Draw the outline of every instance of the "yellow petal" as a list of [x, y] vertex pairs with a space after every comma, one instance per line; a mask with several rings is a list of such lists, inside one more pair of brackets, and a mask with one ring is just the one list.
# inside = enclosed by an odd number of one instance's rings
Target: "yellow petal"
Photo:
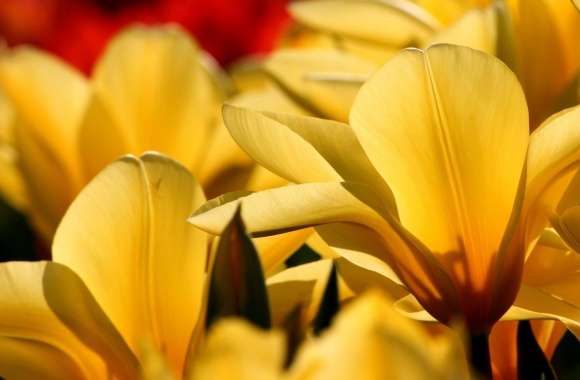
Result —
[[22, 122], [16, 124], [15, 130], [16, 140], [16, 148], [18, 152], [18, 162], [31, 206], [30, 212], [33, 223], [46, 242], [50, 243], [57, 227], [66, 210], [79, 188], [68, 170], [61, 162], [54, 151], [50, 149]]
[[187, 345], [200, 309], [207, 251], [207, 236], [186, 223], [187, 215], [204, 201], [203, 192], [186, 168], [161, 155], [149, 153], [139, 159], [128, 156], [113, 163], [100, 173], [80, 194], [67, 212], [56, 234], [53, 246], [53, 259], [68, 266], [80, 275], [134, 352], [138, 352], [139, 343], [144, 339], [151, 339], [166, 355], [175, 374], [181, 372]]
[[[299, 183], [310, 182], [340, 180], [365, 183], [371, 186], [389, 202], [392, 213], [397, 214], [390, 190], [370, 162], [349, 126], [342, 123], [309, 117], [267, 112], [261, 112], [225, 105], [223, 112], [226, 126], [237, 143], [260, 164], [266, 168], [290, 181]], [[349, 155], [343, 154], [346, 146], [349, 150]]]
[[74, 361], [59, 349], [44, 343], [37, 341], [17, 338], [5, 337], [0, 337], [0, 377], [18, 380], [35, 379], [60, 380], [67, 379], [82, 379], [85, 375]]
[[314, 29], [321, 30], [335, 35], [351, 37], [397, 47], [418, 46], [438, 27], [438, 21], [422, 8], [406, 1], [343, 1], [316, 0], [307, 2], [296, 2], [290, 5], [290, 13], [297, 21]]
[[562, 338], [566, 331], [566, 326], [557, 320], [535, 320], [531, 322], [532, 329], [535, 335], [538, 344], [546, 356], [549, 361], [552, 357]]
[[[68, 268], [59, 264], [48, 262], [24, 263], [13, 262], [0, 265], [0, 297], [3, 312], [0, 316], [0, 347], [7, 352], [2, 352], [0, 362], [10, 359], [27, 359], [25, 368], [20, 367], [17, 361], [0, 366], [0, 375], [9, 378], [23, 376], [28, 371], [45, 372], [47, 376], [60, 376], [71, 379], [116, 376], [132, 379], [137, 377], [138, 365], [136, 359], [79, 277]], [[56, 362], [48, 361], [55, 358], [63, 359]]]
[[15, 148], [14, 143], [15, 116], [14, 111], [6, 98], [0, 90], [0, 172], [3, 174], [0, 177], [0, 194], [13, 208], [23, 211], [28, 207], [28, 197], [26, 192], [24, 180], [18, 164], [18, 154]]
[[[526, 261], [524, 269], [523, 284], [539, 289], [556, 297], [572, 305], [580, 306], [580, 258], [577, 252], [571, 251], [554, 232], [545, 232], [539, 240], [530, 254]], [[555, 241], [557, 237], [560, 241]]]
[[[348, 113], [361, 84], [376, 68], [374, 64], [356, 57], [336, 51], [310, 50], [299, 50], [285, 49], [275, 53], [265, 62], [265, 68], [282, 88], [286, 90], [298, 104], [315, 115], [346, 122]], [[346, 79], [342, 81], [332, 80], [337, 77]]]
[[173, 375], [163, 355], [154, 345], [149, 342], [144, 342], [141, 349], [142, 367], [141, 380], [173, 380], [177, 379]]
[[279, 268], [279, 266], [283, 264], [285, 260], [298, 250], [313, 233], [312, 229], [304, 229], [290, 232], [284, 234], [253, 239], [253, 241], [260, 255], [260, 260], [264, 271], [266, 275], [270, 275]]
[[0, 143], [0, 172], [3, 174], [0, 177], [0, 196], [9, 204], [14, 208], [21, 211], [25, 211], [29, 206], [29, 201], [25, 186], [24, 180], [17, 162], [17, 154], [14, 148], [9, 146], [2, 146]]
[[575, 335], [580, 339], [580, 307], [573, 304], [540, 288], [522, 285], [513, 306], [507, 311], [502, 320], [552, 319], [561, 321]]
[[197, 211], [189, 218], [189, 222], [199, 228], [216, 235], [220, 234], [230, 219], [238, 205], [242, 203], [242, 217], [249, 232], [257, 236], [264, 236], [274, 234], [286, 230], [295, 230], [315, 225], [336, 222], [345, 222], [358, 223], [371, 226], [379, 230], [386, 228], [387, 224], [378, 213], [356, 198], [349, 190], [350, 185], [337, 182], [322, 182], [288, 186], [259, 192], [236, 198], [222, 197], [213, 200]]
[[332, 182], [330, 183], [313, 183], [289, 186], [260, 192], [249, 195], [235, 194], [213, 200], [198, 210], [189, 220], [194, 225], [213, 234], [219, 234], [229, 220], [240, 203], [242, 203], [242, 215], [249, 231], [256, 236], [269, 235], [322, 224], [338, 223], [342, 222], [362, 226], [374, 234], [373, 240], [383, 245], [383, 254], [390, 265], [407, 286], [413, 286], [416, 295], [423, 302], [429, 302], [430, 310], [442, 320], [446, 320], [457, 311], [456, 295], [449, 278], [425, 247], [405, 231], [392, 216], [386, 203], [369, 188], [361, 184]]
[[562, 93], [577, 71], [579, 62], [577, 45], [580, 41], [580, 17], [570, 2], [565, 0], [555, 1], [539, 0], [530, 2], [520, 0], [515, 2], [514, 8], [516, 32], [519, 39], [519, 49], [522, 55], [521, 61], [521, 80], [530, 106], [531, 124], [534, 129], [548, 115], [555, 103], [555, 98]]
[[[522, 282], [525, 288], [516, 300], [516, 308], [510, 310], [504, 318], [523, 319], [527, 316], [538, 319], [547, 318], [548, 320], [533, 321], [532, 325], [538, 342], [548, 357], [552, 354], [565, 330], [559, 320], [563, 322], [570, 328], [578, 330], [574, 325], [580, 323], [580, 314], [573, 309], [580, 311], [580, 300], [578, 289], [580, 289], [580, 258], [576, 252], [570, 251], [557, 234], [551, 230], [546, 230], [542, 235], [526, 260]], [[572, 321], [565, 320], [572, 317]], [[573, 330], [577, 335], [578, 331]]]
[[576, 175], [580, 162], [580, 106], [562, 111], [546, 120], [542, 125], [531, 134], [528, 152], [528, 162], [525, 206], [528, 214], [528, 240], [534, 239], [548, 223], [548, 218], [554, 213], [560, 213], [570, 206], [575, 204], [580, 186]]
[[219, 380], [223, 379], [234, 380], [278, 380], [285, 358], [284, 336], [279, 332], [260, 330], [241, 320], [230, 319], [219, 323], [211, 330], [205, 347], [196, 359], [190, 379]]
[[0, 55], [0, 87], [15, 109], [14, 142], [30, 201], [35, 207], [31, 210], [33, 222], [44, 236], [46, 240], [50, 241], [58, 223], [72, 199], [81, 186], [77, 148], [76, 144], [79, 124], [87, 103], [88, 95], [88, 87], [84, 78], [71, 67], [53, 57], [31, 48], [19, 48]]
[[[196, 175], [206, 191], [207, 197], [213, 197], [226, 192], [237, 190], [241, 188], [247, 188], [247, 183], [255, 173], [250, 168], [254, 167], [254, 162], [235, 142], [225, 126], [221, 117], [218, 124], [207, 144], [207, 154], [197, 171]], [[248, 91], [228, 99], [228, 103], [247, 108], [297, 114], [304, 114], [303, 110], [295, 104], [278, 88], [271, 87], [263, 89]], [[222, 185], [228, 179], [237, 175], [243, 177], [241, 184], [236, 187]]]
[[289, 314], [299, 305], [304, 309], [305, 319], [311, 321], [318, 310], [326, 284], [327, 277], [332, 264], [331, 260], [326, 259], [313, 262], [290, 268], [276, 274], [267, 279], [267, 286], [272, 316], [273, 325], [281, 325]]
[[429, 40], [428, 45], [432, 45], [440, 43], [446, 43], [470, 47], [490, 54], [496, 54], [496, 43], [497, 39], [496, 16], [492, 7], [484, 9], [475, 9], [468, 12], [457, 21], [451, 25], [435, 35]]
[[415, 0], [416, 3], [438, 19], [443, 25], [448, 25], [460, 17], [470, 8], [472, 4], [468, 4], [473, 1], [455, 0], [442, 1], [438, 0]]
[[361, 298], [339, 314], [331, 328], [319, 339], [311, 341], [303, 347], [290, 370], [289, 378], [314, 380], [323, 379], [351, 379], [355, 378], [374, 379], [439, 379], [468, 378], [465, 358], [461, 356], [459, 341], [446, 331], [440, 340], [431, 339], [419, 324], [400, 315], [391, 307], [388, 300], [376, 294], [371, 293]]
[[78, 162], [77, 141], [79, 124], [83, 115], [88, 100], [89, 90], [85, 79], [73, 68], [56, 58], [32, 48], [24, 47], [0, 55], [0, 85], [5, 94], [13, 105], [19, 117], [25, 126], [18, 128], [26, 128], [31, 139], [35, 139], [38, 146], [47, 151], [72, 179], [73, 183], [78, 180]]
[[[392, 59], [362, 87], [351, 112], [351, 123], [369, 158], [393, 191], [402, 225], [430, 249], [448, 269], [466, 301], [472, 295], [479, 295], [478, 302], [468, 301], [464, 306], [469, 314], [483, 316], [493, 308], [488, 286], [495, 257], [504, 236], [518, 194], [528, 141], [527, 110], [524, 96], [515, 76], [498, 59], [468, 48], [449, 45], [436, 45], [424, 51], [407, 50]], [[502, 267], [499, 278], [510, 278], [513, 286], [511, 294], [517, 290], [517, 282], [511, 278], [521, 272], [520, 248], [513, 250], [513, 266]]]
[[489, 346], [493, 374], [493, 378], [499, 380], [508, 380], [517, 378], [517, 332], [518, 322], [514, 321], [500, 321], [494, 325], [489, 337]]
[[[101, 166], [115, 159], [121, 147], [125, 149], [124, 153], [140, 154], [148, 150], [156, 150], [175, 158], [190, 168], [198, 165], [205, 152], [207, 138], [217, 117], [219, 97], [215, 90], [215, 85], [201, 62], [202, 58], [194, 43], [185, 32], [175, 26], [155, 27], [134, 26], [124, 31], [111, 41], [102, 57], [96, 65], [93, 80], [93, 110], [97, 113], [108, 113], [99, 116], [97, 125], [94, 116], [86, 120], [83, 130], [80, 146], [85, 167], [89, 169]], [[107, 146], [111, 140], [120, 141], [99, 153], [99, 147]]]
[[349, 253], [343, 253], [340, 258], [336, 259], [339, 274], [350, 290], [356, 294], [360, 294], [369, 289], [381, 289], [393, 299], [398, 299], [407, 295], [408, 291], [394, 272], [386, 263], [368, 254], [351, 252]]

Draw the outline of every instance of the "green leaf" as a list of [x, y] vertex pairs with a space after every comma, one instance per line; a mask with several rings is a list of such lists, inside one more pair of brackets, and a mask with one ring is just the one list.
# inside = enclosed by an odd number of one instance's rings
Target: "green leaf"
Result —
[[517, 339], [518, 369], [518, 378], [524, 380], [556, 380], [557, 376], [536, 340], [531, 327], [530, 322], [526, 321], [520, 321], [518, 325]]
[[244, 318], [258, 326], [268, 330], [271, 326], [270, 310], [264, 276], [258, 254], [246, 231], [239, 206], [232, 219], [220, 236], [219, 244], [215, 256], [211, 272], [206, 324], [207, 330], [218, 320], [225, 317], [239, 317]]
[[340, 301], [338, 287], [338, 282], [336, 266], [334, 261], [329, 274], [329, 276], [317, 314], [313, 322], [313, 332], [315, 335], [319, 335], [330, 326], [334, 317], [338, 312], [340, 308]]

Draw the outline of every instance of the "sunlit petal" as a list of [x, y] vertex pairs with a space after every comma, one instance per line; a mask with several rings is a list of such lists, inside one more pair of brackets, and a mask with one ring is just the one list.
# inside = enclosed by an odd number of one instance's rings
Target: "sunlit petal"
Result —
[[[314, 115], [341, 121], [347, 121], [349, 110], [361, 84], [377, 68], [374, 64], [354, 56], [336, 51], [285, 49], [277, 51], [265, 62], [265, 68], [282, 87], [287, 91], [298, 104]], [[334, 81], [335, 77], [346, 79], [342, 81]]]
[[439, 25], [438, 21], [423, 9], [408, 1], [343, 1], [316, 0], [307, 2], [295, 2], [290, 7], [290, 12], [297, 21], [312, 28], [334, 34], [342, 35], [359, 39], [369, 40], [381, 44], [399, 47], [421, 44]]
[[[26, 368], [19, 368], [18, 362], [0, 366], [0, 374], [4, 377], [23, 376], [27, 370], [31, 373], [38, 371], [49, 376], [61, 375], [65, 378], [90, 378], [96, 375], [105, 377], [109, 374], [129, 378], [137, 378], [137, 362], [127, 346], [81, 280], [73, 271], [59, 264], [43, 262], [31, 263], [12, 262], [0, 265], [0, 296], [3, 311], [0, 317], [0, 347], [8, 351], [2, 353], [0, 363], [11, 358], [27, 359]], [[47, 358], [58, 358], [63, 360], [50, 363]]]
[[206, 345], [195, 361], [190, 380], [197, 379], [220, 380], [224, 379], [239, 380], [278, 380], [285, 358], [284, 336], [279, 332], [262, 331], [244, 321], [232, 320], [226, 320], [216, 325], [211, 331]]
[[[489, 295], [489, 281], [495, 274], [492, 269], [517, 199], [528, 141], [527, 109], [523, 93], [514, 75], [499, 60], [469, 48], [447, 45], [437, 45], [424, 51], [407, 50], [391, 60], [362, 87], [351, 112], [351, 123], [368, 156], [393, 191], [402, 225], [435, 253], [445, 266], [462, 292], [467, 314], [483, 316], [497, 306]], [[521, 246], [508, 254], [514, 258], [497, 275], [510, 278], [513, 289], [503, 289], [502, 294], [508, 297], [518, 289], [513, 276], [521, 271]], [[473, 302], [472, 296], [480, 297], [478, 302]]]
[[[95, 67], [93, 78], [93, 110], [99, 118], [97, 124], [94, 117], [86, 119], [81, 136], [80, 147], [85, 167], [94, 171], [94, 167], [102, 167], [117, 157], [120, 147], [124, 147], [124, 153], [142, 154], [145, 150], [155, 150], [167, 154], [190, 168], [198, 165], [205, 152], [206, 142], [217, 116], [219, 96], [207, 71], [201, 63], [202, 58], [197, 48], [185, 32], [174, 26], [151, 28], [135, 26], [121, 33], [109, 44], [103, 56]], [[106, 147], [113, 140], [115, 146], [99, 151], [98, 147]]]
[[138, 352], [139, 343], [144, 339], [151, 339], [166, 355], [175, 373], [180, 373], [190, 335], [199, 313], [207, 252], [207, 236], [186, 223], [188, 214], [204, 201], [203, 192], [188, 171], [174, 161], [150, 152], [139, 159], [128, 156], [110, 165], [87, 186], [71, 206], [58, 229], [53, 246], [53, 260], [67, 265], [80, 275], [134, 352]]

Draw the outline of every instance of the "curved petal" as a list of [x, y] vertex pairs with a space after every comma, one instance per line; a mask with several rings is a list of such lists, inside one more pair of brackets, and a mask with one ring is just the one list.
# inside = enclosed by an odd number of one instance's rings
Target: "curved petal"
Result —
[[80, 172], [76, 142], [79, 124], [88, 100], [88, 87], [84, 78], [71, 67], [51, 56], [31, 48], [24, 47], [0, 54], [0, 87], [15, 110], [14, 141], [27, 192], [34, 209], [30, 210], [33, 222], [47, 241], [51, 240], [59, 221], [81, 185]]
[[532, 129], [540, 124], [556, 104], [556, 98], [562, 93], [577, 71], [580, 63], [577, 46], [580, 41], [580, 16], [569, 1], [556, 1], [538, 0], [532, 2], [519, 0], [513, 2], [513, 11], [515, 15], [515, 28], [519, 41], [519, 50], [522, 55], [520, 71], [521, 79], [530, 107]]
[[448, 25], [463, 15], [469, 8], [473, 6], [473, 1], [477, 2], [479, 0], [467, 1], [451, 1], [429, 0], [416, 0], [415, 2], [440, 21], [443, 25]]
[[290, 379], [338, 379], [343, 380], [355, 378], [376, 379], [424, 379], [469, 378], [466, 362], [458, 340], [451, 331], [446, 331], [437, 339], [430, 338], [421, 325], [402, 316], [393, 309], [389, 300], [376, 293], [370, 293], [354, 302], [338, 315], [330, 329], [319, 339], [312, 340], [303, 347], [290, 370]]
[[548, 223], [551, 215], [562, 212], [570, 206], [575, 204], [580, 188], [580, 179], [577, 174], [580, 163], [580, 105], [560, 112], [552, 116], [531, 134], [528, 155], [528, 165], [525, 206], [527, 211], [528, 235], [528, 240], [534, 239]]
[[[0, 362], [12, 358], [27, 358], [27, 368], [18, 368], [17, 362], [0, 367], [0, 375], [11, 378], [11, 374], [17, 376], [25, 371], [46, 371], [48, 376], [62, 374], [64, 378], [86, 378], [116, 376], [136, 380], [138, 373], [138, 365], [137, 360], [80, 278], [68, 268], [59, 264], [48, 262], [25, 263], [21, 262], [11, 262], [0, 265], [0, 298], [3, 312], [0, 316], [0, 346], [2, 350]], [[49, 363], [50, 358], [60, 358], [64, 361]]]
[[21, 47], [0, 55], [0, 86], [14, 107], [23, 124], [20, 128], [25, 128], [31, 137], [36, 140], [38, 145], [50, 153], [73, 181], [79, 181], [79, 167], [76, 144], [79, 125], [88, 101], [89, 91], [86, 80], [75, 69], [54, 57], [29, 47]]
[[219, 235], [227, 224], [239, 204], [242, 203], [242, 217], [249, 232], [256, 236], [266, 236], [289, 230], [294, 230], [316, 225], [344, 221], [368, 225], [380, 231], [387, 225], [378, 213], [359, 200], [348, 189], [349, 184], [337, 182], [291, 185], [250, 194], [231, 194], [212, 200], [197, 211], [189, 218], [189, 222], [199, 228], [212, 234]]
[[[221, 116], [219, 122], [208, 143], [207, 154], [197, 173], [196, 173], [200, 182], [207, 191], [207, 185], [219, 180], [220, 178], [229, 174], [228, 169], [251, 166], [254, 163], [236, 143], [228, 131]], [[254, 109], [259, 109], [296, 114], [301, 114], [305, 112], [295, 104], [277, 88], [272, 87], [262, 89], [247, 91], [229, 99], [228, 103], [243, 107]], [[238, 189], [231, 188], [221, 192], [233, 191]], [[210, 197], [212, 192], [207, 193]], [[215, 196], [220, 195], [213, 192]]]
[[352, 253], [343, 253], [340, 258], [336, 259], [339, 275], [351, 291], [356, 294], [360, 294], [369, 289], [378, 289], [382, 290], [392, 298], [397, 299], [401, 298], [407, 295], [408, 291], [394, 272], [386, 263], [368, 254], [350, 252]]
[[74, 179], [63, 165], [53, 150], [47, 148], [43, 143], [23, 122], [16, 124], [15, 131], [16, 147], [18, 154], [18, 163], [31, 206], [30, 213], [32, 222], [48, 244], [52, 239], [56, 229], [64, 214], [80, 187], [74, 183]]
[[438, 21], [423, 9], [408, 1], [389, 0], [385, 1], [372, 1], [316, 0], [307, 2], [295, 2], [291, 4], [289, 10], [295, 20], [309, 27], [336, 35], [371, 41], [377, 43], [398, 47], [403, 47], [422, 44], [439, 25]]
[[[340, 181], [341, 178], [324, 158], [314, 147], [285, 125], [279, 122], [274, 118], [264, 113], [236, 107], [231, 105], [225, 105], [223, 109], [224, 122], [234, 140], [259, 164], [290, 181], [298, 183], [307, 182], [332, 181]], [[312, 119], [311, 124], [320, 121], [315, 127], [329, 129], [330, 121], [327, 123], [319, 119]]]
[[[148, 150], [157, 150], [178, 160], [191, 169], [199, 164], [205, 153], [207, 139], [218, 114], [218, 105], [221, 100], [207, 71], [201, 63], [202, 58], [194, 43], [185, 32], [175, 26], [154, 27], [134, 26], [121, 33], [110, 42], [104, 54], [96, 65], [92, 81], [94, 110], [101, 114], [100, 119], [106, 126], [97, 125], [89, 118], [82, 127], [80, 147], [85, 167], [94, 171], [95, 166], [100, 168], [118, 157], [119, 149], [106, 149], [96, 156], [98, 146], [107, 146], [112, 139], [124, 142], [125, 153], [140, 154]], [[100, 133], [92, 129], [99, 128]]]
[[258, 238], [252, 240], [256, 247], [260, 255], [260, 261], [266, 275], [270, 274], [277, 270], [284, 262], [289, 257], [302, 246], [313, 233], [312, 229], [301, 229], [283, 234]]
[[29, 207], [29, 199], [27, 194], [24, 180], [17, 161], [17, 153], [14, 148], [0, 143], [0, 172], [3, 174], [0, 177], [0, 196], [12, 207], [22, 212], [26, 211]]
[[428, 41], [428, 45], [445, 43], [465, 46], [482, 51], [489, 54], [495, 55], [496, 51], [497, 32], [495, 14], [492, 7], [484, 9], [475, 9], [468, 12], [453, 24], [437, 33]]
[[[354, 56], [337, 51], [285, 49], [274, 53], [265, 63], [265, 69], [275, 80], [298, 104], [314, 115], [341, 121], [347, 121], [349, 110], [362, 82], [377, 68], [374, 64]], [[337, 81], [333, 80], [334, 77], [345, 78], [349, 80]]]
[[[547, 354], [552, 353], [563, 332], [562, 328], [553, 320], [560, 320], [578, 336], [579, 330], [580, 321], [580, 256], [565, 245], [560, 237], [552, 230], [546, 230], [542, 235], [526, 260], [524, 269], [523, 282], [524, 289], [516, 300], [515, 306], [527, 309], [527, 313], [531, 314], [534, 319], [550, 319], [546, 321], [539, 321], [533, 326], [540, 344]], [[519, 311], [525, 316], [525, 312]]]
[[539, 288], [535, 288], [530, 286], [522, 285], [514, 304], [501, 319], [504, 320], [518, 320], [551, 319], [560, 321], [575, 335], [580, 339], [580, 307], [572, 304]]
[[304, 116], [254, 111], [227, 105], [223, 109], [224, 120], [231, 135], [236, 141], [253, 159], [266, 168], [290, 181], [298, 183], [339, 180], [368, 184], [388, 202], [392, 213], [396, 216], [396, 209], [391, 191], [371, 164], [350, 127], [344, 123]]
[[18, 158], [18, 154], [15, 148], [14, 143], [15, 113], [12, 107], [2, 92], [0, 90], [0, 170], [3, 174], [0, 178], [0, 194], [11, 206], [18, 210], [23, 211], [27, 208], [29, 203], [22, 174], [17, 164]]
[[53, 247], [53, 259], [68, 266], [80, 275], [134, 352], [138, 352], [139, 343], [145, 338], [150, 339], [165, 353], [174, 371], [180, 374], [190, 336], [199, 314], [207, 254], [207, 236], [186, 223], [187, 215], [204, 201], [203, 192], [186, 168], [161, 155], [149, 153], [139, 159], [128, 156], [113, 163], [100, 173], [80, 194], [67, 212], [55, 236]]
[[447, 321], [457, 310], [457, 296], [449, 278], [429, 251], [412, 236], [393, 218], [383, 200], [379, 198], [366, 186], [352, 183], [336, 183], [332, 182], [294, 185], [255, 193], [244, 197], [224, 198], [213, 200], [196, 212], [189, 220], [194, 225], [213, 234], [219, 234], [229, 220], [240, 203], [242, 203], [242, 215], [249, 231], [256, 236], [274, 234], [316, 225], [343, 222], [364, 226], [371, 229], [380, 243], [385, 247], [387, 262], [397, 274], [422, 302], [428, 304], [429, 308], [440, 320]]
[[[468, 48], [449, 45], [436, 45], [424, 51], [407, 50], [392, 59], [361, 88], [351, 112], [351, 124], [369, 158], [393, 191], [402, 225], [437, 255], [447, 268], [462, 293], [466, 315], [484, 317], [494, 314], [490, 291], [496, 254], [500, 248], [520, 191], [519, 183], [524, 166], [528, 139], [528, 122], [525, 98], [514, 74], [498, 59]], [[503, 267], [499, 278], [511, 278], [512, 291], [504, 290], [507, 298], [517, 290], [517, 277], [521, 270], [521, 260], [513, 260], [514, 265]], [[519, 247], [509, 252], [515, 257], [523, 253]], [[480, 301], [473, 303], [472, 295]]]
[[36, 379], [63, 380], [84, 379], [85, 375], [74, 361], [59, 349], [38, 341], [17, 338], [5, 337], [0, 337], [0, 377], [18, 380]]
[[231, 319], [218, 323], [211, 331], [204, 347], [193, 364], [192, 374], [186, 378], [190, 380], [196, 379], [219, 380], [224, 379], [247, 380], [275, 380], [280, 378], [285, 358], [284, 336], [279, 331], [263, 331], [241, 320]]
[[273, 325], [280, 326], [288, 315], [299, 305], [306, 310], [305, 317], [308, 321], [312, 320], [316, 314], [323, 294], [326, 283], [326, 279], [331, 268], [332, 260], [325, 259], [289, 268], [272, 276], [267, 279], [267, 287], [272, 315]]
[[493, 375], [493, 379], [502, 380], [509, 380], [517, 378], [517, 329], [518, 323], [515, 321], [500, 321], [494, 325], [489, 337], [489, 346]]

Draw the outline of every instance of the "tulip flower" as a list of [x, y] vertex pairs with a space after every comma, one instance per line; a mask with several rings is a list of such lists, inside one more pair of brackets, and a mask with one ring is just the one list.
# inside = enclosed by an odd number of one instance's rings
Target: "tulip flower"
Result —
[[398, 314], [384, 297], [376, 293], [370, 293], [360, 298], [338, 315], [336, 321], [330, 329], [318, 339], [314, 339], [304, 344], [290, 368], [283, 374], [280, 367], [284, 360], [284, 347], [281, 337], [273, 333], [267, 335], [250, 330], [235, 332], [238, 323], [218, 325], [194, 364], [193, 378], [214, 379], [243, 379], [250, 378], [303, 380], [344, 379], [360, 378], [365, 379], [444, 379], [469, 378], [469, 372], [458, 340], [450, 330], [436, 338], [428, 336], [422, 326]]
[[[451, 43], [475, 48], [497, 56], [506, 62], [518, 76], [526, 94], [530, 110], [531, 128], [535, 129], [549, 114], [578, 103], [576, 76], [580, 67], [580, 56], [576, 47], [580, 41], [580, 15], [569, 0], [501, 1], [417, 1], [397, 0], [356, 2], [336, 0], [316, 0], [291, 4], [290, 11], [295, 20], [309, 30], [306, 38], [290, 39], [288, 45], [300, 48], [295, 54], [303, 54], [303, 61], [308, 62], [310, 56], [320, 50], [336, 50], [362, 58], [379, 66], [403, 48], [411, 46], [423, 48], [435, 43]], [[335, 72], [335, 81], [330, 81], [334, 87], [336, 80], [344, 81], [346, 68]], [[310, 84], [302, 78], [301, 86], [305, 92]], [[275, 75], [279, 81], [284, 75]], [[348, 103], [345, 113], [350, 109]]]
[[85, 188], [72, 204], [55, 235], [52, 262], [9, 262], [1, 265], [0, 301], [3, 311], [0, 317], [0, 376], [8, 378], [45, 378], [49, 379], [82, 378], [138, 378], [140, 345], [147, 340], [162, 351], [174, 373], [180, 373], [184, 365], [190, 337], [200, 313], [209, 236], [183, 222], [189, 211], [203, 203], [205, 199], [202, 189], [186, 168], [163, 156], [149, 153], [139, 158], [128, 156], [110, 165]]
[[[71, 67], [54, 57], [29, 47], [21, 47], [0, 52], [0, 89], [6, 96], [0, 96], [0, 121], [11, 134], [11, 140], [0, 140], [0, 148], [4, 154], [2, 164], [17, 174], [2, 179], [2, 191], [13, 204], [28, 213], [46, 241], [50, 241], [61, 218], [70, 203], [86, 183], [106, 165], [124, 154], [140, 154], [148, 150], [160, 151], [181, 162], [196, 174], [208, 194], [217, 195], [225, 191], [239, 190], [247, 186], [265, 186], [275, 180], [255, 168], [249, 159], [230, 138], [219, 118], [219, 108], [225, 94], [220, 83], [223, 75], [213, 66], [207, 64], [206, 56], [184, 32], [173, 26], [151, 28], [136, 26], [123, 32], [112, 41], [96, 66], [92, 77], [88, 80]], [[257, 95], [250, 94], [239, 102], [247, 106]]]
[[315, 226], [330, 245], [342, 250], [371, 254], [385, 261], [429, 315], [445, 324], [460, 316], [473, 333], [485, 333], [518, 301], [511, 314], [512, 318], [558, 318], [578, 334], [579, 315], [567, 308], [567, 300], [520, 286], [525, 257], [535, 246], [544, 229], [558, 223], [571, 234], [563, 240], [572, 247], [576, 214], [573, 201], [578, 182], [574, 180], [580, 151], [576, 126], [580, 109], [567, 110], [550, 118], [530, 137], [528, 133], [528, 113], [524, 94], [514, 74], [498, 59], [470, 48], [448, 45], [436, 45], [424, 51], [408, 49], [393, 58], [364, 85], [357, 96], [350, 114], [350, 126], [334, 121], [265, 112], [255, 112], [231, 106], [224, 108], [224, 119], [232, 136], [258, 163], [296, 184], [240, 197], [222, 197], [211, 202], [189, 218], [193, 224], [211, 233], [219, 233], [238, 203], [243, 203], [243, 216], [250, 232], [258, 236]]
[[[107, 379], [168, 378], [179, 378], [186, 372], [188, 378], [253, 378], [258, 373], [270, 373], [273, 378], [282, 378], [285, 346], [280, 332], [264, 332], [237, 320], [219, 322], [209, 334], [206, 345], [195, 337], [203, 319], [207, 259], [210, 240], [208, 235], [185, 222], [187, 214], [205, 201], [203, 190], [186, 168], [171, 159], [155, 153], [148, 153], [138, 158], [129, 155], [109, 165], [88, 184], [71, 205], [56, 233], [53, 248], [53, 261], [4, 263], [0, 264], [0, 376], [11, 379]], [[343, 361], [354, 365], [348, 373], [364, 370], [380, 373], [417, 373], [418, 378], [426, 374], [446, 378], [466, 369], [457, 341], [448, 334], [437, 340], [430, 338], [416, 323], [397, 315], [387, 301], [376, 295], [367, 297], [338, 319], [335, 328], [320, 341], [307, 346], [291, 371], [298, 378], [337, 378], [331, 374], [337, 370], [329, 356], [327, 347], [335, 347], [335, 355], [346, 358], [356, 351], [369, 360], [364, 366], [358, 362]], [[311, 365], [319, 362], [325, 363], [315, 376]], [[384, 367], [385, 353], [392, 359], [392, 364]], [[400, 351], [400, 346], [413, 348], [408, 355]], [[356, 333], [353, 324], [364, 329]], [[409, 359], [400, 363], [400, 354]], [[247, 342], [252, 342], [252, 350], [247, 350]]]

